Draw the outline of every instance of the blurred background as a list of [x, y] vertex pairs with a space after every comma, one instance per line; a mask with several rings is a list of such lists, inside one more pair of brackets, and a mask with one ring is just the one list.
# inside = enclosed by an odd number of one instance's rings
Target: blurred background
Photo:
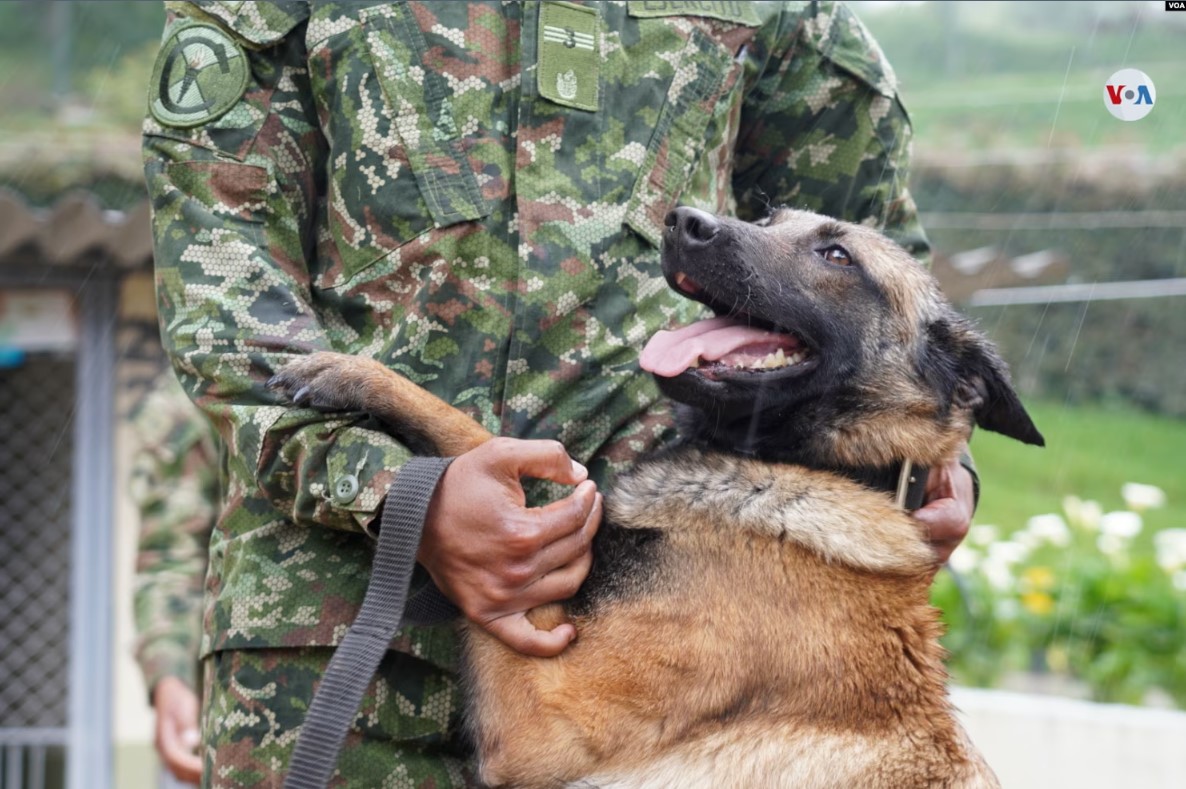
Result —
[[[950, 296], [998, 342], [1048, 446], [1040, 451], [980, 433], [972, 444], [984, 484], [975, 529], [935, 584], [935, 603], [944, 611], [958, 704], [1006, 786], [1185, 786], [1186, 684], [1186, 41], [1186, 14], [1167, 11], [1163, 2], [1054, 3], [854, 2], [893, 64], [916, 132], [912, 188], [936, 250], [935, 269]], [[140, 177], [138, 128], [164, 14], [157, 2], [0, 2], [0, 581], [0, 788], [158, 786], [149, 707], [132, 655], [131, 584], [138, 521], [127, 495], [129, 412], [159, 368], [145, 194]], [[1105, 82], [1120, 68], [1140, 68], [1156, 86], [1153, 112], [1137, 122], [1118, 121], [1105, 108]]]

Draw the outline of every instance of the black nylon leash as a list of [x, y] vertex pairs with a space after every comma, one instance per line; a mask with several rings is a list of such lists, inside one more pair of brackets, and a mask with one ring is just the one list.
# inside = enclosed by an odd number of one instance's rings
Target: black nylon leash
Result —
[[284, 785], [285, 789], [325, 789], [333, 776], [344, 741], [367, 688], [402, 621], [424, 624], [443, 621], [460, 613], [432, 584], [408, 601], [408, 593], [427, 509], [436, 486], [453, 458], [415, 457], [404, 464], [388, 492], [369, 584], [359, 614], [337, 647], [310, 705], [296, 743]]

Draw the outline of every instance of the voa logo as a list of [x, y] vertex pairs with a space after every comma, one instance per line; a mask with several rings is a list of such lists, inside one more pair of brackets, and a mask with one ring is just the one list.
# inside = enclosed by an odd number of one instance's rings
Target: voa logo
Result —
[[1156, 97], [1155, 87], [1151, 79], [1142, 71], [1135, 69], [1123, 69], [1114, 73], [1105, 83], [1103, 96], [1106, 107], [1113, 116], [1124, 121], [1134, 121], [1143, 118], [1152, 111]]

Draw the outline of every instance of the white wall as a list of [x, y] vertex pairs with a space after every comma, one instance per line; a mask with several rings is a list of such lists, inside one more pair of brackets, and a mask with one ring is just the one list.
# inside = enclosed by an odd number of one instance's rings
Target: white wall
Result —
[[[113, 618], [115, 628], [113, 666], [114, 691], [113, 695], [114, 737], [117, 748], [129, 745], [148, 745], [153, 741], [152, 718], [140, 670], [133, 658], [135, 635], [132, 616], [132, 587], [139, 529], [139, 515], [128, 495], [128, 476], [130, 464], [130, 427], [121, 420], [115, 425], [115, 550], [114, 587], [112, 592]], [[152, 275], [145, 273], [129, 277], [124, 283], [120, 306], [123, 319], [155, 320]], [[145, 376], [146, 372], [121, 359], [117, 372], [116, 410], [118, 414], [125, 414], [130, 407], [132, 398], [126, 387], [127, 377], [134, 375]]]
[[1186, 786], [1186, 713], [1174, 711], [1101, 704], [1056, 697], [953, 687], [951, 697], [970, 736], [996, 772], [1004, 789], [1058, 789], [1063, 786], [1078, 789], [1180, 789]]

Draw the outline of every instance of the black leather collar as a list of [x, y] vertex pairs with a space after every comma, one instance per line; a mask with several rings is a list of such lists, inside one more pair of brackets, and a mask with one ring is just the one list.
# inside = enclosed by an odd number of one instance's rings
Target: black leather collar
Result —
[[923, 505], [929, 470], [927, 467], [915, 465], [908, 461], [886, 467], [849, 467], [829, 469], [872, 489], [890, 493], [899, 507], [909, 512], [919, 509]]

